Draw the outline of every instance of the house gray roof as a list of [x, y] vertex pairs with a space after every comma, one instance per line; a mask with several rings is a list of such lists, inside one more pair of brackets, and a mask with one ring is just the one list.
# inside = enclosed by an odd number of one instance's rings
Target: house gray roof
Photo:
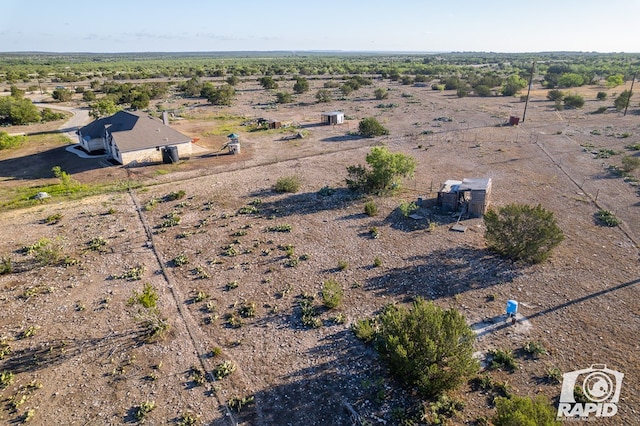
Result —
[[120, 111], [109, 117], [104, 117], [97, 120], [80, 129], [83, 138], [100, 138], [105, 136], [105, 129], [111, 135], [120, 152], [128, 152], [157, 147], [161, 147], [191, 142], [191, 138], [167, 126], [160, 120], [152, 117], [145, 113], [134, 111]]

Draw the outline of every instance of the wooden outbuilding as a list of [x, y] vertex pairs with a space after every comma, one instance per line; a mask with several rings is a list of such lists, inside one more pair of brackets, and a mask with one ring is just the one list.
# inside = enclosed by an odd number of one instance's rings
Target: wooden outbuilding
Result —
[[461, 181], [455, 180], [447, 180], [441, 187], [438, 193], [437, 203], [444, 211], [460, 212], [461, 215], [472, 217], [482, 217], [486, 211], [490, 203], [492, 184], [491, 178], [468, 178]]

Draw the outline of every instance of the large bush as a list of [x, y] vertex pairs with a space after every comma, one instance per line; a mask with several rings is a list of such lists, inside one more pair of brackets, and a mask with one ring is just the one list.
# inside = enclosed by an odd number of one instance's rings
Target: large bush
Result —
[[629, 90], [625, 90], [615, 99], [614, 104], [616, 110], [620, 111], [624, 110], [627, 106], [632, 95], [632, 94]]
[[376, 337], [376, 347], [389, 366], [392, 372], [406, 383], [417, 388], [424, 397], [432, 397], [457, 387], [470, 375], [474, 374], [478, 368], [477, 362], [473, 357], [473, 344], [475, 335], [467, 324], [464, 316], [454, 309], [444, 310], [431, 302], [427, 302], [418, 298], [410, 309], [399, 306], [387, 306], [379, 318], [379, 330]]
[[386, 135], [390, 132], [384, 127], [373, 117], [369, 117], [364, 119], [360, 121], [359, 126], [359, 132], [362, 136], [367, 137], [372, 137]]
[[399, 153], [392, 153], [385, 147], [373, 147], [370, 152], [366, 157], [366, 162], [371, 167], [365, 167], [360, 165], [347, 167], [348, 176], [346, 182], [350, 189], [367, 193], [383, 193], [399, 187], [398, 180], [403, 177], [412, 177], [415, 169], [416, 163], [415, 158]]
[[546, 210], [540, 204], [534, 207], [521, 204], [509, 204], [497, 210], [490, 209], [484, 216], [484, 222], [486, 226], [485, 236], [489, 248], [504, 256], [513, 260], [520, 260], [530, 263], [538, 263], [547, 259], [553, 249], [563, 241], [564, 236], [557, 224], [553, 212]]
[[564, 97], [564, 106], [567, 108], [579, 108], [583, 107], [585, 102], [583, 97], [579, 95], [575, 94], [573, 95], [568, 95]]
[[40, 122], [41, 116], [36, 106], [28, 98], [17, 98], [10, 96], [2, 96], [0, 99], [0, 123], [6, 123], [12, 125], [22, 125]]
[[513, 395], [509, 398], [499, 397], [495, 399], [496, 411], [496, 415], [493, 419], [494, 426], [558, 426], [562, 424], [556, 417], [556, 410], [547, 400], [544, 396], [540, 395], [533, 399], [526, 397], [521, 397]]

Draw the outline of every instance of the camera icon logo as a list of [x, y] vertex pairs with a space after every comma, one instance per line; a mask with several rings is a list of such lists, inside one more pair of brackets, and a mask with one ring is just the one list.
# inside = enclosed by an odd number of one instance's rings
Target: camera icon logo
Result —
[[624, 374], [607, 368], [606, 365], [594, 364], [590, 368], [563, 373], [563, 379], [557, 417], [588, 418], [592, 415], [596, 417], [610, 417], [615, 415], [618, 409], [617, 404], [619, 400]]

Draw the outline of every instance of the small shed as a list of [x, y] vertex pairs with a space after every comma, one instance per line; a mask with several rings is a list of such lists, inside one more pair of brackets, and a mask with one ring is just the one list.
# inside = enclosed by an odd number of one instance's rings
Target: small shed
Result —
[[462, 183], [459, 188], [459, 192], [462, 194], [464, 202], [467, 206], [467, 211], [470, 217], [482, 217], [486, 211], [489, 205], [491, 192], [492, 182], [491, 178], [475, 178], [471, 179], [463, 179]]
[[459, 187], [462, 183], [462, 181], [454, 180], [448, 180], [443, 183], [438, 193], [437, 204], [444, 210], [453, 212], [458, 211], [458, 191]]
[[343, 124], [344, 122], [344, 113], [339, 111], [333, 111], [329, 112], [323, 112], [321, 115], [321, 121], [323, 124], [330, 125]]
[[459, 212], [463, 215], [467, 215], [471, 217], [482, 217], [486, 211], [490, 203], [492, 183], [491, 178], [466, 178], [461, 181], [455, 180], [447, 180], [441, 187], [438, 193], [437, 203], [443, 210], [455, 212]]
[[280, 121], [269, 119], [259, 118], [257, 121], [258, 125], [266, 127], [268, 129], [277, 129], [282, 127], [282, 123]]

